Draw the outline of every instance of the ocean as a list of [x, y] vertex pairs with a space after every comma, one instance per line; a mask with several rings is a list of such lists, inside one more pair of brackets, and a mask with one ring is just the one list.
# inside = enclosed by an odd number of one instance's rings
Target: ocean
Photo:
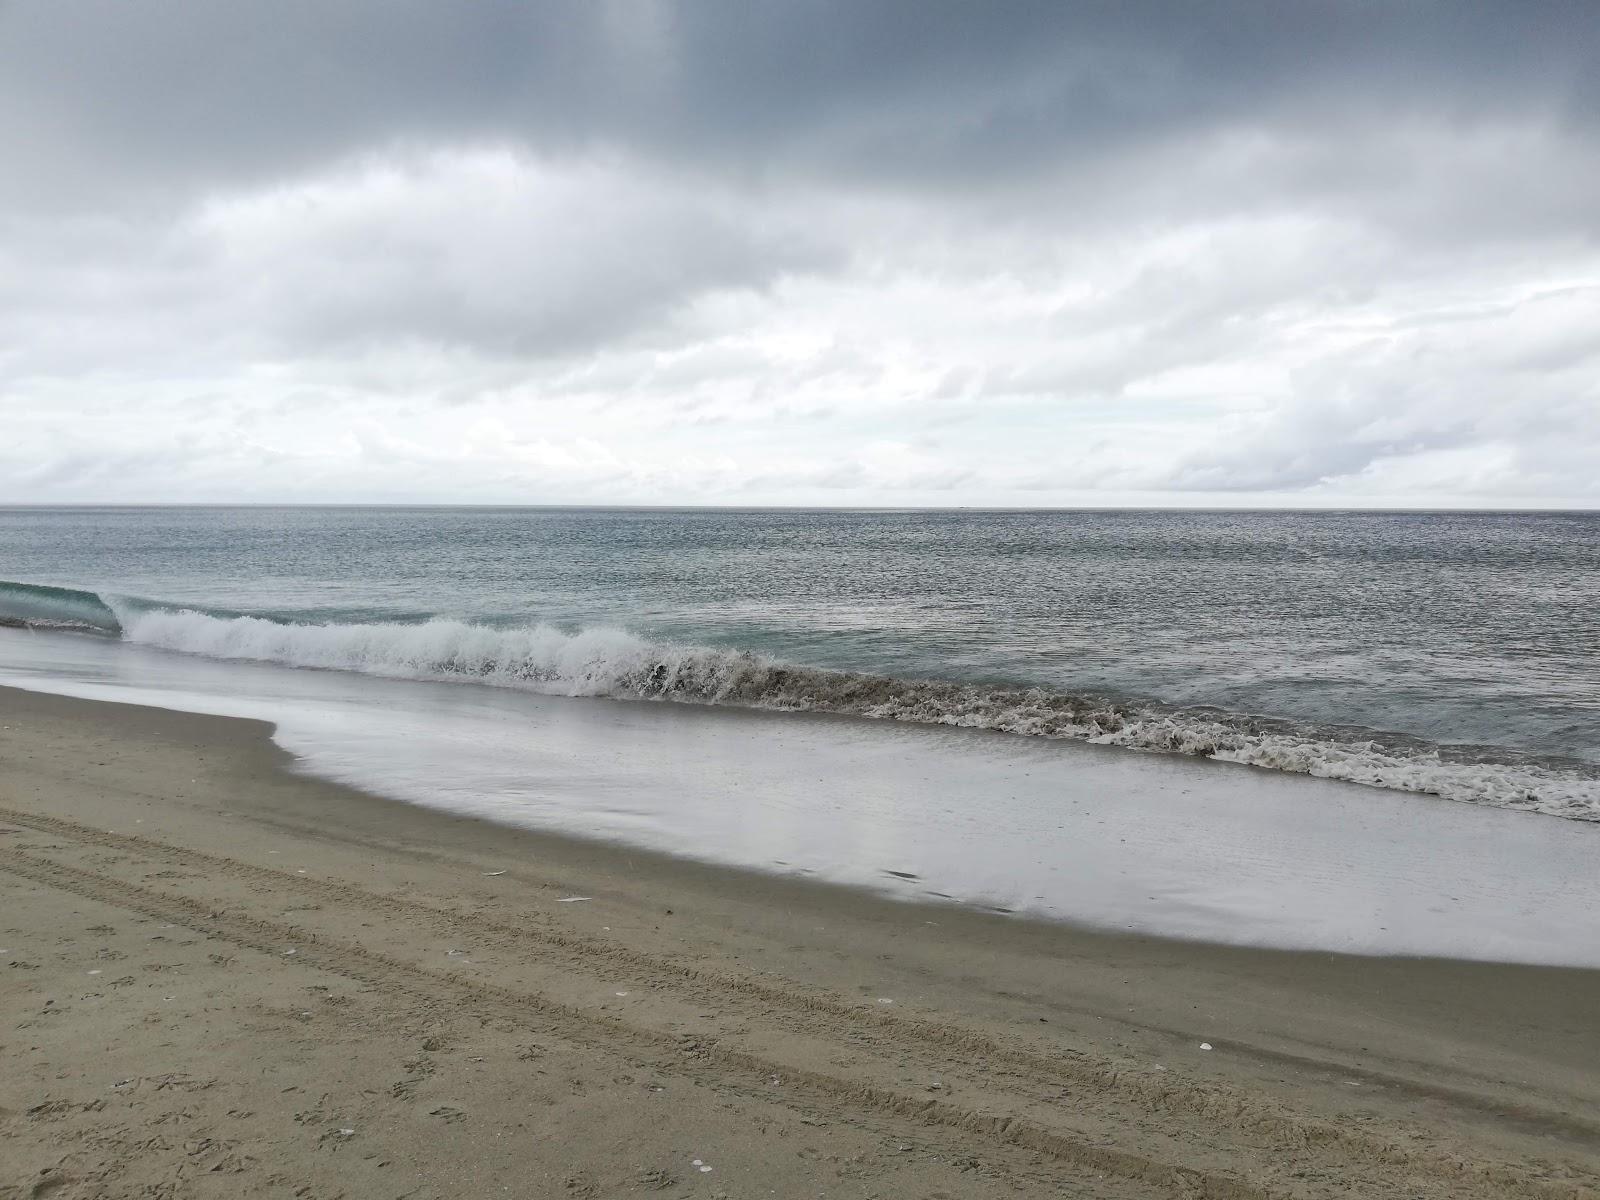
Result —
[[0, 618], [107, 633], [141, 644], [220, 657], [590, 695], [836, 712], [1184, 753], [1600, 821], [1600, 514], [793, 511], [290, 508], [0, 509]]
[[[1226, 940], [1392, 951], [1511, 955], [1533, 935], [1514, 921], [1495, 935], [1511, 887], [1527, 911], [1587, 906], [1600, 817], [1600, 514], [1089, 511], [875, 511], [384, 508], [83, 508], [0, 509], [0, 682], [269, 719], [310, 770], [407, 800], [695, 857], [1095, 923]], [[1473, 856], [1487, 844], [1499, 855], [1492, 870]]]

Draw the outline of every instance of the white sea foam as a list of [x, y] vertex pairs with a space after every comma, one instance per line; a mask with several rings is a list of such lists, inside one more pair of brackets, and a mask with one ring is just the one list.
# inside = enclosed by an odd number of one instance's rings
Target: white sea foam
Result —
[[868, 721], [816, 721], [751, 710], [734, 719], [671, 704], [580, 703], [498, 688], [458, 687], [471, 703], [451, 703], [444, 686], [216, 659], [88, 637], [0, 632], [0, 682], [33, 690], [264, 721], [301, 771], [391, 798], [498, 823], [604, 841], [709, 862], [1123, 931], [1298, 949], [1600, 966], [1600, 824], [1575, 823], [1165, 755], [1084, 751], [1069, 744]]
[[507, 630], [443, 619], [420, 624], [293, 624], [109, 601], [127, 641], [208, 656], [422, 679], [477, 682], [554, 694], [649, 699], [827, 712], [927, 724], [940, 724], [1200, 756], [1267, 768], [1581, 820], [1600, 821], [1600, 778], [1532, 762], [1451, 758], [1436, 748], [1332, 737], [1282, 723], [1128, 705], [1088, 696], [800, 667], [741, 650], [665, 645], [616, 628], [596, 627], [570, 633], [547, 624]]

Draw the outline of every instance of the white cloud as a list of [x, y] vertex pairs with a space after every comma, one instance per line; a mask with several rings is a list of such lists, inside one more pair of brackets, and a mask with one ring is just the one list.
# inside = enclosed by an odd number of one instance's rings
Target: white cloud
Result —
[[[402, 5], [383, 33], [401, 59], [450, 67], [404, 95], [360, 68], [366, 51], [308, 9], [222, 54], [239, 69], [207, 85], [239, 136], [180, 124], [147, 71], [106, 69], [72, 88], [52, 65], [73, 59], [75, 32], [34, 11], [18, 27], [42, 48], [27, 62], [0, 46], [0, 99], [31, 99], [54, 139], [35, 146], [0, 112], [20, 165], [0, 198], [0, 500], [397, 500], [510, 502], [1600, 504], [1600, 155], [1571, 102], [1586, 75], [1549, 69], [1496, 99], [1471, 72], [1498, 51], [1498, 17], [1453, 59], [1417, 26], [1395, 32], [1419, 59], [1342, 60], [1304, 30], [1273, 27], [1244, 55], [1236, 25], [1194, 17], [1196, 39], [1175, 41], [1162, 24], [1122, 16], [1067, 39], [1044, 10], [1038, 37], [940, 10], [916, 46], [839, 63], [829, 89], [748, 74], [784, 48], [780, 29], [709, 24], [669, 4], [596, 6], [547, 24], [593, 78], [544, 57], [545, 76], [471, 32]], [[347, 73], [303, 81], [328, 103], [248, 115], [290, 54], [295, 21], [315, 26]], [[144, 27], [125, 31], [132, 63], [166, 62], [185, 48]], [[893, 21], [860, 11], [862, 46], [898, 45]], [[120, 62], [98, 25], [79, 49], [89, 63]]]

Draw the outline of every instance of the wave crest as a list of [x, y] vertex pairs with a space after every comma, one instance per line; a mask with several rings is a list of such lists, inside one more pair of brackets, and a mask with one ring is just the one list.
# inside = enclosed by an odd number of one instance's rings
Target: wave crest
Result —
[[68, 588], [0, 581], [0, 624], [11, 626], [70, 630], [111, 634], [119, 632], [118, 622], [110, 607], [94, 592]]
[[224, 618], [189, 610], [127, 608], [117, 613], [125, 638], [141, 644], [210, 656], [413, 678], [480, 682], [553, 694], [663, 700], [819, 712], [977, 729], [1215, 758], [1236, 763], [1581, 820], [1600, 821], [1600, 778], [1531, 762], [1448, 755], [1439, 748], [1364, 738], [1333, 737], [1286, 722], [1125, 704], [1100, 697], [936, 680], [918, 680], [794, 665], [742, 650], [664, 645], [616, 628], [589, 628], [570, 633], [549, 625], [503, 630], [446, 619], [416, 624], [286, 624], [253, 617]]
[[178, 608], [72, 589], [0, 581], [0, 623], [111, 634], [145, 646], [218, 657], [418, 679], [483, 683], [551, 694], [660, 700], [840, 714], [1177, 753], [1586, 821], [1600, 821], [1600, 772], [1534, 761], [1509, 750], [1444, 748], [1361, 731], [1312, 729], [1289, 722], [1214, 712], [1128, 704], [1097, 696], [823, 669], [787, 663], [744, 650], [660, 644], [617, 628], [595, 627], [569, 632], [546, 624], [508, 630], [440, 618], [425, 623], [307, 624]]

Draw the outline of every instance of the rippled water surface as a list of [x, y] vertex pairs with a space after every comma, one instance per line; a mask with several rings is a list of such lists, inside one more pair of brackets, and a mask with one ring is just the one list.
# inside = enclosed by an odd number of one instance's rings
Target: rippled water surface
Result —
[[[0, 509], [0, 617], [88, 624], [163, 649], [431, 678], [447, 676], [560, 691], [820, 709], [1176, 750], [1593, 819], [1600, 802], [1600, 516], [1593, 514], [799, 511], [442, 509], [80, 509]], [[38, 584], [72, 589], [80, 598], [38, 592]]]

